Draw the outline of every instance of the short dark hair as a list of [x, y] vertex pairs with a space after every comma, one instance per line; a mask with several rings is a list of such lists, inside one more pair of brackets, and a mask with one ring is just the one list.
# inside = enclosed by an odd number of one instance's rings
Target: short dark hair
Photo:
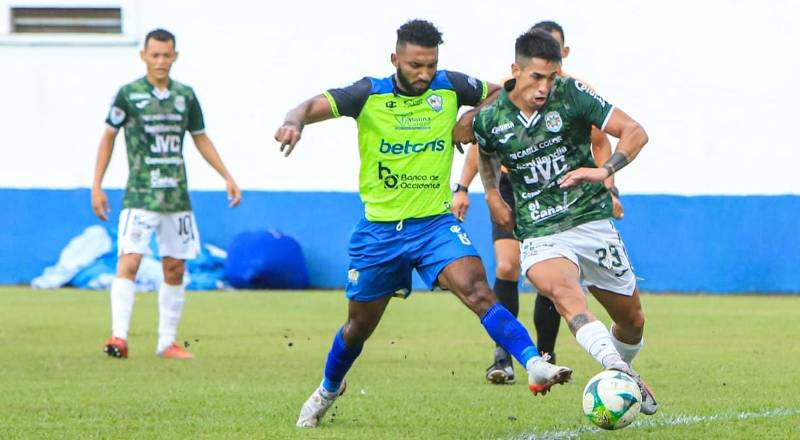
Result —
[[515, 45], [515, 54], [518, 60], [520, 57], [529, 58], [538, 58], [553, 62], [562, 62], [560, 45], [556, 39], [547, 32], [540, 30], [533, 30], [520, 35], [517, 39]]
[[531, 31], [536, 30], [542, 30], [548, 32], [548, 33], [557, 32], [561, 35], [561, 38], [564, 43], [566, 42], [564, 31], [561, 25], [554, 21], [542, 21], [537, 23], [530, 29]]
[[172, 41], [175, 48], [176, 44], [176, 40], [174, 34], [164, 29], [159, 28], [149, 32], [145, 37], [144, 47], [146, 48], [149, 40], [153, 39], [157, 41], [164, 42]]
[[415, 19], [407, 22], [397, 29], [397, 45], [398, 47], [406, 43], [410, 43], [416, 45], [429, 48], [437, 47], [443, 43], [442, 34], [431, 22], [419, 19]]

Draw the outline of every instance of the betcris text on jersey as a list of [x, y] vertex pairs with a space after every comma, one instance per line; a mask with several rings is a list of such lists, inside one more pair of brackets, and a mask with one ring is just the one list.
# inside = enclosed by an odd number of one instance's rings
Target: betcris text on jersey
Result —
[[413, 142], [407, 139], [402, 143], [394, 143], [389, 142], [384, 139], [381, 139], [380, 148], [380, 152], [384, 154], [405, 155], [416, 153], [423, 153], [428, 151], [433, 152], [441, 152], [445, 150], [445, 141], [442, 139], [436, 139], [426, 142]]

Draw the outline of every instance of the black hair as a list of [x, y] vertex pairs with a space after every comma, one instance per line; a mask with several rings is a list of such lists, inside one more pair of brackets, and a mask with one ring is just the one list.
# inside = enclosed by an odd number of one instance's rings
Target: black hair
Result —
[[443, 43], [442, 34], [431, 22], [419, 19], [415, 19], [407, 22], [397, 29], [397, 47], [406, 43], [410, 43], [416, 45], [428, 48], [434, 48]]
[[164, 29], [159, 28], [149, 32], [145, 37], [144, 47], [146, 48], [149, 40], [153, 39], [157, 41], [164, 42], [173, 41], [173, 47], [177, 46], [176, 45], [176, 40], [174, 34]]
[[560, 44], [552, 35], [542, 30], [533, 30], [520, 35], [517, 39], [515, 45], [515, 54], [518, 60], [520, 57], [529, 58], [539, 58], [547, 61], [558, 62], [562, 61]]
[[536, 30], [542, 30], [550, 33], [554, 32], [558, 32], [561, 36], [562, 42], [566, 43], [564, 31], [561, 25], [554, 21], [542, 21], [537, 23], [530, 29], [531, 31]]

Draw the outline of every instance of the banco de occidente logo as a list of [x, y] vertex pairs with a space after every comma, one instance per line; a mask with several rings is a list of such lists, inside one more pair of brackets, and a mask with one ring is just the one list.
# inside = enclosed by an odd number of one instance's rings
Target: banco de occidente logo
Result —
[[398, 176], [395, 174], [393, 174], [390, 168], [386, 166], [384, 166], [382, 162], [378, 162], [378, 176], [379, 180], [382, 180], [384, 184], [384, 188], [389, 189], [393, 189], [397, 187], [398, 181]]

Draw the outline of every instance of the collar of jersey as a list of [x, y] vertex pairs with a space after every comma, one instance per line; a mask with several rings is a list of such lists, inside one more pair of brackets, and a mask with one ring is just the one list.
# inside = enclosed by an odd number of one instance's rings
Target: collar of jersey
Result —
[[164, 91], [159, 90], [151, 83], [149, 81], [145, 75], [143, 79], [148, 85], [151, 89], [151, 94], [159, 100], [163, 100], [169, 98], [171, 94], [171, 90], [173, 83], [172, 79], [168, 77], [168, 82], [166, 87]]

